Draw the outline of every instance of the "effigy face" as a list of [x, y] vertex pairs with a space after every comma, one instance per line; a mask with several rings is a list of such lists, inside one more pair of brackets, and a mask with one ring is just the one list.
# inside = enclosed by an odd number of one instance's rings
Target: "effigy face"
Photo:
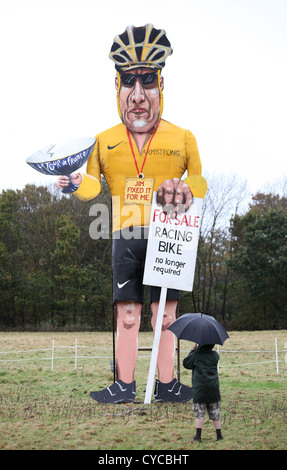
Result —
[[[156, 124], [159, 118], [160, 110], [160, 105], [161, 95], [159, 85], [158, 72], [151, 68], [140, 68], [121, 74], [120, 82], [121, 81], [119, 93], [119, 106], [123, 122], [131, 132], [146, 133], [150, 131]], [[162, 79], [161, 77], [160, 82], [162, 87]]]

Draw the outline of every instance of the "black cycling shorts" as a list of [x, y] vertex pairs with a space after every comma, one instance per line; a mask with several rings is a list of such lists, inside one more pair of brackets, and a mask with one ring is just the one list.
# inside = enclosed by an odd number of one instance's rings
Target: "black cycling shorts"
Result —
[[[115, 303], [121, 301], [130, 301], [144, 303], [144, 287], [143, 282], [144, 267], [148, 238], [148, 229], [141, 227], [133, 228], [132, 236], [130, 239], [131, 233], [128, 228], [114, 233], [112, 243], [112, 256], [113, 278], [113, 300]], [[160, 287], [150, 287], [150, 302], [159, 301], [161, 289]], [[179, 300], [181, 293], [179, 290], [167, 289], [167, 300]]]

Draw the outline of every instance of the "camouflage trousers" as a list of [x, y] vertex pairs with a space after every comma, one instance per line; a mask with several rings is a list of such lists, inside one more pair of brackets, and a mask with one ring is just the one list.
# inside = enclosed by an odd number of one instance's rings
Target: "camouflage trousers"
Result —
[[204, 419], [205, 414], [206, 410], [208, 413], [209, 419], [214, 420], [219, 420], [220, 418], [220, 400], [219, 402], [209, 403], [193, 403], [193, 411], [195, 411], [195, 417], [198, 419]]

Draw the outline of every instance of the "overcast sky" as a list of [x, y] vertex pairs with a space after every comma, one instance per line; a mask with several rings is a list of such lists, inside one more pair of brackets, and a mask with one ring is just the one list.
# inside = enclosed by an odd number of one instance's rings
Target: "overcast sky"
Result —
[[163, 73], [165, 82], [163, 118], [192, 132], [196, 137], [202, 162], [204, 176], [211, 173], [235, 174], [248, 181], [251, 192], [263, 189], [264, 185], [282, 179], [287, 172], [287, 0], [146, 0], [142, 2], [106, 0], [0, 0], [1, 88], [0, 112], [1, 126], [1, 170], [0, 189], [22, 189], [27, 183], [48, 184], [56, 179], [42, 175], [29, 167], [25, 161], [28, 156], [45, 146], [77, 137], [91, 137], [120, 122], [117, 110], [114, 84], [115, 66], [108, 56], [114, 36], [123, 32], [128, 25], [140, 26], [152, 22], [155, 27], [165, 29], [174, 51], [172, 56], [168, 57]]

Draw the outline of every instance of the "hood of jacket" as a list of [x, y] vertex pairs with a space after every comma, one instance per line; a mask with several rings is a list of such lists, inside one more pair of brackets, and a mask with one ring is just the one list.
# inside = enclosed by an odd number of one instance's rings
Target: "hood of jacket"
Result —
[[199, 345], [197, 348], [198, 351], [203, 351], [212, 350], [215, 345], [213, 344], [207, 344], [203, 345]]

